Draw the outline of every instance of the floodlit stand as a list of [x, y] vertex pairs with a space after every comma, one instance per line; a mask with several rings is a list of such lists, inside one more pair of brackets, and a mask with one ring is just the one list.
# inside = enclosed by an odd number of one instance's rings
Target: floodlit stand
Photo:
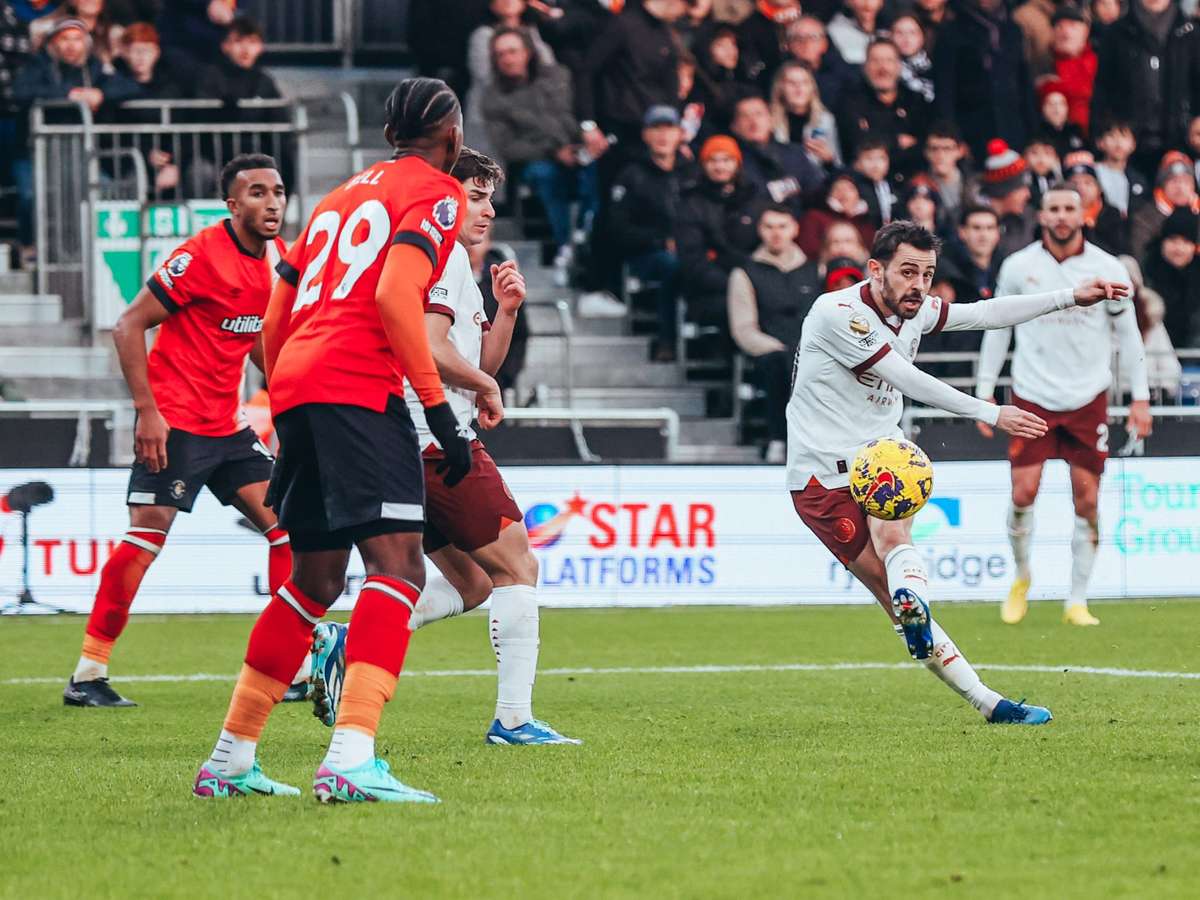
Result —
[[0, 608], [0, 615], [45, 615], [63, 613], [64, 609], [36, 601], [31, 594], [29, 583], [29, 543], [28, 520], [29, 512], [20, 511], [21, 527], [22, 567], [22, 589], [17, 600]]

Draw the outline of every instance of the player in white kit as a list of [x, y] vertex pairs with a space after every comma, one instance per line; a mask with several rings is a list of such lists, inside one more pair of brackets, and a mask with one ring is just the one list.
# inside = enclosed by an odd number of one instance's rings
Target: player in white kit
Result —
[[867, 281], [818, 297], [805, 321], [796, 355], [792, 396], [787, 409], [788, 443], [787, 483], [798, 515], [837, 558], [864, 584], [890, 616], [912, 655], [977, 709], [991, 723], [1038, 725], [1051, 720], [1049, 709], [1012, 702], [986, 686], [928, 610], [928, 578], [923, 561], [911, 542], [912, 519], [891, 522], [867, 517], [849, 495], [849, 466], [859, 447], [873, 439], [903, 437], [899, 427], [903, 396], [987, 423], [1020, 438], [1037, 438], [1047, 429], [1040, 417], [1012, 406], [994, 406], [952, 388], [912, 365], [922, 336], [943, 331], [1006, 327], [1073, 305], [1084, 306], [1127, 293], [1125, 286], [1097, 279], [1081, 287], [980, 303], [947, 303], [927, 295], [936, 269], [939, 240], [924, 228], [904, 220], [891, 222], [875, 235]]
[[[472, 440], [472, 468], [462, 481], [451, 485], [443, 481], [444, 455], [427, 424], [419, 398], [409, 386], [406, 399], [423, 452], [426, 479], [424, 551], [442, 574], [430, 575], [408, 625], [413, 629], [475, 608], [491, 597], [487, 627], [498, 665], [498, 688], [494, 719], [484, 737], [487, 744], [582, 744], [532, 716], [532, 695], [539, 649], [538, 562], [531, 550], [522, 514], [491, 457], [471, 427], [478, 407], [484, 429], [499, 423], [484, 413], [500, 406], [500, 390], [493, 376], [508, 354], [517, 312], [526, 296], [525, 282], [514, 260], [492, 266], [490, 274], [498, 308], [495, 322], [488, 321], [467, 248], [483, 243], [495, 214], [491, 197], [504, 176], [499, 164], [482, 154], [464, 147], [451, 175], [462, 183], [467, 200], [463, 224], [441, 279], [430, 291], [424, 320], [433, 356], [460, 429]], [[337, 714], [339, 661], [344, 647], [344, 627], [324, 622], [316, 631], [315, 713], [329, 725]]]
[[[1120, 365], [1126, 369], [1132, 394], [1127, 430], [1142, 439], [1150, 433], [1149, 390], [1143, 346], [1131, 300], [1125, 297], [1087, 308], [1069, 308], [1016, 326], [1016, 347], [1012, 361], [1013, 404], [1046, 419], [1050, 430], [1037, 439], [1013, 438], [1008, 445], [1012, 482], [1008, 527], [1017, 573], [1001, 612], [1003, 621], [1012, 625], [1023, 620], [1028, 608], [1033, 509], [1046, 459], [1063, 459], [1069, 464], [1075, 516], [1071, 544], [1071, 584], [1062, 615], [1065, 623], [1084, 626], [1100, 624], [1087, 608], [1087, 589], [1099, 544], [1098, 513], [1099, 482], [1108, 452], [1107, 392], [1113, 380], [1111, 351], [1114, 333], [1118, 342]], [[1096, 276], [1114, 281], [1127, 280], [1129, 275], [1119, 260], [1083, 239], [1084, 215], [1080, 195], [1069, 185], [1058, 185], [1044, 194], [1040, 214], [1043, 238], [1009, 257], [999, 270], [997, 294], [1020, 295], [1076, 285]], [[976, 396], [991, 402], [1014, 329], [1004, 328], [985, 334], [981, 348]]]

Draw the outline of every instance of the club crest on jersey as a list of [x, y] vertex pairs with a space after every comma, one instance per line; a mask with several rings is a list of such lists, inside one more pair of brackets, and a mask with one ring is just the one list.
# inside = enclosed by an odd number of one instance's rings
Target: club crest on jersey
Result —
[[171, 483], [169, 490], [171, 497], [177, 500], [182, 499], [186, 491], [186, 485], [184, 481], [177, 479]]
[[870, 326], [865, 316], [858, 314], [854, 314], [850, 316], [848, 323], [850, 331], [854, 334], [862, 336], [867, 334], [870, 330]]
[[435, 204], [432, 211], [433, 218], [437, 225], [444, 231], [451, 229], [457, 220], [458, 201], [449, 195]]

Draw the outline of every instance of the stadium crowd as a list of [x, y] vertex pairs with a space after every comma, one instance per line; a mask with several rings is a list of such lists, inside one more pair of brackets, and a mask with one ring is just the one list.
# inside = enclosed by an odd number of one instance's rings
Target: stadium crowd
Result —
[[[820, 292], [860, 279], [874, 231], [897, 217], [913, 218], [946, 239], [934, 292], [949, 300], [991, 296], [1001, 260], [1036, 238], [1038, 198], [1052, 183], [1067, 179], [1082, 195], [1091, 241], [1126, 260], [1138, 284], [1138, 311], [1147, 345], [1163, 360], [1160, 386], [1179, 376], [1170, 348], [1199, 347], [1200, 232], [1200, 43], [1195, 0], [1096, 0], [1086, 7], [1050, 0], [571, 0], [409, 0], [409, 47], [419, 72], [445, 78], [464, 98], [468, 142], [499, 157], [546, 211], [558, 282], [620, 293], [617, 272], [648, 287], [658, 322], [654, 359], [676, 358], [680, 300], [687, 319], [720, 334], [709, 350], [725, 357], [735, 348], [754, 359], [768, 395], [782, 403], [790, 370], [787, 358], [809, 304]], [[25, 124], [30, 104], [40, 99], [81, 98], [100, 115], [130, 97], [278, 97], [278, 88], [259, 64], [263, 35], [233, 0], [12, 0], [0, 4], [0, 141], [4, 148], [3, 183], [22, 197], [21, 244], [32, 254], [30, 167]], [[959, 334], [931, 338], [927, 351], [978, 349], [978, 336]], [[158, 188], [179, 182], [179, 161], [158, 154], [151, 160]]]

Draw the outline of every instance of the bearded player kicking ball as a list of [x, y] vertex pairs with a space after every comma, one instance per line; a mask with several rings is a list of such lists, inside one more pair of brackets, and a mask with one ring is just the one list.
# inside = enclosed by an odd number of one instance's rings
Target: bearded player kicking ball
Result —
[[[465, 147], [450, 175], [462, 184], [467, 200], [462, 228], [441, 280], [431, 290], [424, 320], [435, 362], [460, 428], [471, 436], [473, 461], [470, 475], [455, 487], [445, 486], [440, 475], [445, 456], [435, 435], [430, 431], [418, 397], [410, 387], [405, 396], [423, 449], [426, 490], [426, 526], [423, 537], [424, 551], [442, 573], [429, 578], [409, 624], [411, 629], [476, 608], [490, 596], [489, 633], [498, 665], [498, 688], [494, 719], [484, 738], [491, 745], [580, 744], [532, 716], [532, 697], [539, 647], [539, 613], [536, 592], [539, 565], [531, 550], [522, 514], [491, 457], [471, 429], [477, 395], [500, 396], [494, 376], [507, 355], [517, 312], [526, 295], [524, 278], [512, 260], [491, 268], [491, 279], [499, 309], [494, 323], [486, 319], [481, 292], [474, 279], [467, 248], [483, 242], [495, 214], [491, 199], [504, 174], [489, 157]], [[317, 716], [331, 725], [337, 713], [345, 626], [325, 622], [316, 630], [313, 702]]]
[[1044, 420], [1014, 406], [996, 406], [953, 389], [912, 365], [922, 336], [946, 330], [970, 330], [1008, 327], [1069, 306], [1088, 306], [1127, 295], [1126, 285], [1096, 279], [1078, 288], [972, 303], [946, 303], [927, 294], [934, 275], [940, 242], [931, 232], [909, 221], [895, 221], [879, 230], [873, 244], [867, 281], [818, 297], [804, 323], [796, 356], [793, 393], [787, 409], [788, 433], [787, 481], [797, 514], [822, 542], [867, 588], [891, 617], [912, 655], [993, 723], [1040, 725], [1051, 720], [1050, 710], [1013, 702], [987, 687], [928, 610], [928, 577], [921, 557], [911, 543], [911, 520], [887, 521], [867, 517], [849, 495], [849, 467], [859, 447], [876, 438], [901, 438], [902, 395], [989, 424], [1019, 438], [1037, 438], [1048, 430]]

